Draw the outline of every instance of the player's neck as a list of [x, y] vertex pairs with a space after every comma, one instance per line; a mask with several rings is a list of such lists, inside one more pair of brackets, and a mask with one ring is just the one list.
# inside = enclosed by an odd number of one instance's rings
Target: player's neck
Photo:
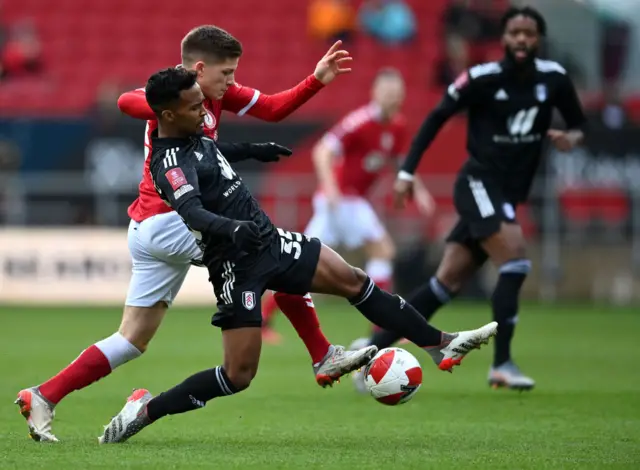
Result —
[[158, 138], [167, 139], [167, 138], [174, 139], [187, 139], [191, 137], [191, 135], [187, 134], [183, 131], [173, 128], [170, 126], [163, 125], [159, 123], [157, 132]]

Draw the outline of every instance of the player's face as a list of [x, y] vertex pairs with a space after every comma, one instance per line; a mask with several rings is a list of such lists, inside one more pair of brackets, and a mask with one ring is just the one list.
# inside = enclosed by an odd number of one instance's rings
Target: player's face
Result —
[[186, 135], [198, 134], [202, 132], [204, 123], [204, 119], [207, 113], [204, 104], [205, 98], [199, 85], [195, 84], [191, 89], [182, 91], [180, 95], [180, 100], [177, 106], [172, 111], [166, 111], [166, 118], [174, 125], [177, 130]]
[[539, 35], [536, 21], [529, 17], [520, 15], [513, 18], [507, 23], [502, 40], [507, 55], [517, 63], [527, 63], [533, 61], [537, 53], [539, 39]]
[[373, 95], [373, 99], [381, 108], [384, 115], [389, 118], [396, 114], [401, 108], [405, 98], [405, 89], [404, 82], [398, 78], [383, 78], [374, 86]]
[[194, 67], [198, 74], [197, 80], [205, 96], [210, 99], [216, 100], [220, 100], [229, 87], [234, 85], [235, 81], [235, 72], [238, 66], [239, 58], [229, 59], [208, 63], [201, 61], [197, 62]]

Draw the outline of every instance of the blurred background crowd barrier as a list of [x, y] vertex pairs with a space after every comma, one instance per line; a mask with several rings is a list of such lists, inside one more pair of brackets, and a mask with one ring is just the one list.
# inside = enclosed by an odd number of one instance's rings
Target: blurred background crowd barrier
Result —
[[[335, 39], [342, 39], [355, 58], [353, 74], [338, 79], [290, 117], [277, 125], [224, 113], [220, 134], [221, 141], [274, 141], [294, 147], [294, 157], [276, 165], [242, 164], [239, 170], [277, 224], [292, 230], [302, 230], [311, 214], [311, 198], [316, 183], [309, 151], [325, 130], [349, 110], [368, 102], [370, 81], [379, 68], [392, 65], [403, 73], [407, 84], [406, 115], [413, 133], [449, 84], [467, 65], [501, 58], [499, 18], [509, 2], [500, 0], [256, 0], [175, 2], [167, 0], [113, 0], [106, 2], [70, 0], [0, 0], [0, 291], [0, 302], [120, 303], [124, 298], [130, 272], [126, 237], [127, 207], [135, 197], [142, 172], [144, 123], [121, 115], [115, 104], [120, 93], [143, 85], [151, 72], [180, 62], [179, 46], [182, 36], [193, 27], [207, 22], [222, 27], [242, 41], [245, 50], [237, 75], [238, 82], [271, 94], [290, 87], [311, 73], [318, 59]], [[629, 303], [640, 299], [640, 8], [636, 0], [531, 0], [546, 16], [550, 28], [542, 56], [561, 62], [572, 76], [591, 121], [586, 145], [568, 154], [550, 152], [542, 166], [529, 204], [518, 209], [518, 216], [528, 236], [535, 271], [525, 285], [525, 297], [548, 301], [575, 300]], [[465, 118], [463, 114], [449, 122], [425, 157], [419, 171], [438, 203], [436, 217], [426, 221], [413, 207], [400, 213], [391, 206], [392, 173], [374, 189], [372, 197], [399, 247], [396, 287], [402, 294], [429, 277], [437, 265], [444, 237], [455, 220], [451, 192], [454, 175], [465, 158]], [[204, 271], [194, 268], [178, 302], [210, 304], [213, 296]], [[483, 299], [494, 273], [488, 267], [468, 286], [464, 296]]]

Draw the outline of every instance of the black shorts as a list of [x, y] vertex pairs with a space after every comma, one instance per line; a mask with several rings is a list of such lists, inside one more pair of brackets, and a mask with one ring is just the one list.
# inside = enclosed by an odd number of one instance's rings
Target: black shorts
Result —
[[299, 233], [279, 229], [270, 245], [254, 256], [248, 256], [236, 262], [223, 262], [222, 266], [209, 274], [217, 300], [218, 312], [212, 316], [212, 324], [224, 330], [245, 327], [260, 327], [262, 323], [261, 298], [266, 289], [287, 293], [303, 295], [309, 292], [318, 263], [322, 243], [316, 238], [309, 238]]
[[487, 255], [480, 245], [481, 241], [498, 232], [503, 222], [517, 224], [516, 215], [517, 203], [503, 191], [499, 183], [490, 179], [461, 174], [457, 179], [454, 186], [454, 204], [459, 216], [459, 220], [445, 241], [457, 243], [467, 246], [472, 252], [478, 264], [483, 264], [487, 259]]

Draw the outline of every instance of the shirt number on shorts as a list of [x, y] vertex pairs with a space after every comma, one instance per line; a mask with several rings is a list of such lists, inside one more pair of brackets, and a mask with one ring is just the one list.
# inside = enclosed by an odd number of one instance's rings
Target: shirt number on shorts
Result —
[[281, 252], [289, 255], [293, 254], [293, 258], [297, 260], [300, 257], [302, 249], [301, 245], [302, 239], [302, 234], [295, 232], [286, 231], [278, 227], [278, 232], [280, 236], [280, 242]]

